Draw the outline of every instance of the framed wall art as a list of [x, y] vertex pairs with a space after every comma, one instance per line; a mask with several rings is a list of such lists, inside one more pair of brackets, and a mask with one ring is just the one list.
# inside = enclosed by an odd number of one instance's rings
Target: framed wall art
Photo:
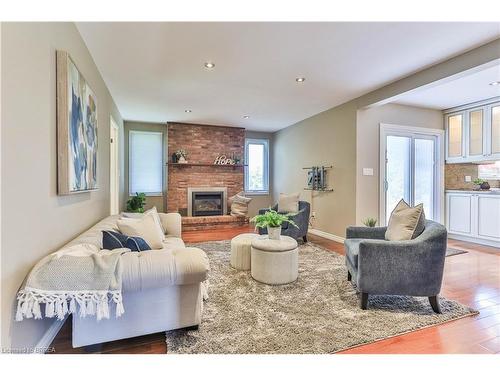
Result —
[[97, 179], [98, 174], [97, 167], [98, 138], [97, 101], [94, 93], [67, 52], [58, 50], [56, 54], [57, 76], [57, 114], [58, 194], [63, 195], [98, 190]]

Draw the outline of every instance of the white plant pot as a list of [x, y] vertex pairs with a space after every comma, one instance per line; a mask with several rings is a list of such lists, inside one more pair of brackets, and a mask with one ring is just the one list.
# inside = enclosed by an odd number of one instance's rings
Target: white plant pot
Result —
[[183, 156], [180, 156], [178, 160], [178, 163], [184, 164], [188, 162], [187, 161]]
[[279, 227], [269, 227], [269, 226], [267, 227], [268, 235], [269, 239], [276, 240], [280, 240], [281, 230], [281, 226]]

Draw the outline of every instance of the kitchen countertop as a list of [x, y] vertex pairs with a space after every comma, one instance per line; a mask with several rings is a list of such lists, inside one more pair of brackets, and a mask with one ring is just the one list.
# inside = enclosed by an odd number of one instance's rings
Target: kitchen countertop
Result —
[[489, 190], [481, 190], [461, 189], [448, 189], [444, 191], [447, 193], [462, 193], [481, 194], [485, 194], [500, 195], [500, 188], [492, 188]]

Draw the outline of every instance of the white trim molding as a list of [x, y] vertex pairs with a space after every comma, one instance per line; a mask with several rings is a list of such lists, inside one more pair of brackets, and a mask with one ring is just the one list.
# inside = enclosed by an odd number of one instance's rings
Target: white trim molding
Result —
[[[269, 194], [270, 189], [269, 188], [269, 139], [265, 138], [245, 138], [244, 157], [245, 164], [244, 169], [244, 190], [248, 195], [255, 194]], [[250, 190], [248, 185], [249, 181], [249, 166], [250, 162], [249, 157], [249, 144], [255, 144], [264, 146], [264, 150], [263, 181], [263, 190]]]
[[344, 243], [345, 239], [345, 238], [326, 232], [322, 231], [318, 229], [310, 229], [309, 228], [308, 233], [337, 242], [342, 243]]
[[47, 330], [39, 341], [34, 348], [33, 354], [44, 354], [50, 347], [52, 343], [56, 336], [63, 326], [68, 316], [67, 316], [62, 320], [55, 319], [51, 326]]
[[458, 240], [471, 243], [475, 243], [495, 248], [497, 250], [500, 252], [500, 248], [498, 242], [498, 241], [489, 240], [476, 237], [472, 237], [469, 235], [461, 235], [453, 233], [448, 233], [448, 238], [451, 239]]

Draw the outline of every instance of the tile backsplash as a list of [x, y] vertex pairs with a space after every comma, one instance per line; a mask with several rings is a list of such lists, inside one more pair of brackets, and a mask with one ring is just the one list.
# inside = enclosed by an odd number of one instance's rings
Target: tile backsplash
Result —
[[[471, 176], [472, 181], [478, 177], [478, 164], [465, 163], [461, 164], [445, 164], [445, 189], [449, 190], [458, 189], [473, 189], [475, 185], [471, 182], [465, 182], [465, 176]], [[500, 187], [500, 180], [488, 180], [491, 187], [496, 188]]]

